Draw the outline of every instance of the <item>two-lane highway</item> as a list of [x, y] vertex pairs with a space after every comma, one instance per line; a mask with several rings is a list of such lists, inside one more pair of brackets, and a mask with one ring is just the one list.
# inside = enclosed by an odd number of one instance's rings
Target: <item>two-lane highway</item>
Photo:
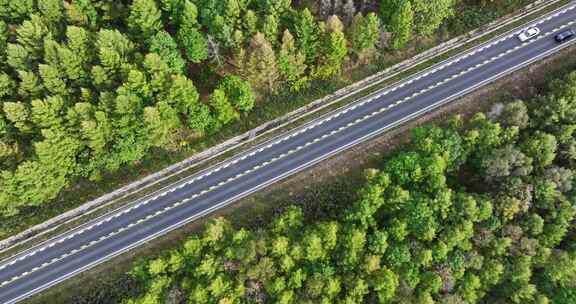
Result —
[[516, 37], [517, 31], [506, 34], [435, 66], [398, 84], [375, 93], [348, 106], [328, 114], [302, 127], [274, 139], [248, 152], [231, 159], [158, 192], [128, 206], [110, 213], [4, 261], [0, 265], [0, 303], [15, 303], [158, 236], [170, 231], [331, 156], [450, 101], [494, 80], [551, 54], [573, 43], [569, 40], [563, 44], [556, 43], [553, 38], [556, 33], [573, 25], [576, 19], [576, 10], [574, 3], [544, 17], [536, 23], [541, 30], [541, 34], [529, 41], [522, 43]]

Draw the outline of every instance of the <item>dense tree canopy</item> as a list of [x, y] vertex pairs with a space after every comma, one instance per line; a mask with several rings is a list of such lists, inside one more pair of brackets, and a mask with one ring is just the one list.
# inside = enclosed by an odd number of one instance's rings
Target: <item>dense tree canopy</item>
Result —
[[[152, 149], [178, 150], [186, 147], [189, 142], [213, 134], [226, 124], [239, 119], [268, 94], [297, 94], [314, 82], [320, 83], [341, 75], [350, 68], [374, 59], [378, 55], [381, 30], [394, 32], [391, 48], [397, 49], [406, 44], [413, 33], [429, 35], [452, 13], [453, 1], [380, 1], [337, 1], [323, 2], [322, 7], [311, 4], [297, 6], [289, 0], [240, 1], [236, 0], [22, 0], [16, 1], [0, 0], [0, 208], [2, 216], [13, 215], [26, 206], [38, 206], [51, 200], [74, 179], [82, 177], [98, 180], [102, 174], [145, 158]], [[526, 147], [523, 153], [541, 153], [543, 163], [549, 162], [549, 150], [537, 150], [551, 144], [543, 138]], [[45, 185], [28, 183], [25, 171], [41, 172], [48, 179]], [[57, 172], [43, 173], [51, 170], [41, 157], [61, 163]], [[69, 147], [66, 157], [56, 155], [59, 149], [46, 149], [48, 145]], [[559, 141], [556, 148], [566, 152], [567, 142]], [[381, 7], [379, 15], [369, 11]], [[441, 10], [430, 9], [436, 4]]]

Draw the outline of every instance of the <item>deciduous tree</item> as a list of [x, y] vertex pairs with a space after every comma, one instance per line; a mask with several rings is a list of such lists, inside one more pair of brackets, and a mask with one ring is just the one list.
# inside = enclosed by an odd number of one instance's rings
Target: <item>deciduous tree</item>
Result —
[[224, 91], [220, 90], [221, 89], [217, 89], [213, 91], [210, 97], [209, 103], [216, 113], [216, 117], [218, 121], [222, 124], [226, 124], [230, 122], [239, 118], [239, 115], [230, 102]]
[[236, 110], [246, 112], [251, 110], [254, 106], [255, 101], [255, 97], [252, 89], [249, 82], [243, 80], [239, 77], [234, 75], [228, 75], [219, 83], [218, 89], [222, 90], [227, 97], [233, 105]]

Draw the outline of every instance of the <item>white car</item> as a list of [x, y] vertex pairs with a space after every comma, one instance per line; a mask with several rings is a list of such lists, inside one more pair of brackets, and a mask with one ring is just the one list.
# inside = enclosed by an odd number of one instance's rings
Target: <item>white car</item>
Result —
[[518, 36], [518, 39], [522, 42], [524, 42], [540, 34], [540, 30], [539, 28], [534, 26], [535, 27], [530, 27], [521, 32]]

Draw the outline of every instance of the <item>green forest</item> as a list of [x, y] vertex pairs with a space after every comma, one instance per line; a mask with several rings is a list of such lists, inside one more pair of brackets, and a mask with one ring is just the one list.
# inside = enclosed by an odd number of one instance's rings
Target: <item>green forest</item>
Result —
[[236, 229], [224, 218], [211, 219], [202, 233], [190, 237], [178, 248], [153, 259], [136, 263], [130, 273], [144, 291], [125, 303], [423, 303], [467, 304], [476, 303], [503, 303], [567, 304], [576, 303], [576, 231], [573, 224], [576, 213], [576, 191], [574, 187], [576, 164], [576, 71], [562, 79], [551, 82], [547, 93], [526, 102], [518, 100], [498, 104], [487, 114], [479, 113], [466, 120], [457, 115], [440, 125], [429, 125], [412, 129], [410, 142], [386, 157], [378, 168], [365, 170], [364, 181], [354, 201], [343, 205], [350, 206], [323, 219], [306, 219], [302, 208], [291, 206], [263, 228]]
[[[453, 0], [332, 0], [312, 1], [266, 0], [0, 0], [0, 217], [15, 216], [25, 208], [33, 209], [49, 202], [78, 179], [101, 180], [103, 175], [146, 158], [155, 149], [180, 151], [196, 140], [216, 134], [226, 125], [241, 119], [268, 96], [303, 91], [315, 82], [329, 79], [372, 60], [380, 54], [403, 48], [413, 36], [430, 36], [452, 15], [460, 2]], [[469, 1], [478, 7], [490, 1]], [[464, 19], [479, 19], [473, 13]]]

